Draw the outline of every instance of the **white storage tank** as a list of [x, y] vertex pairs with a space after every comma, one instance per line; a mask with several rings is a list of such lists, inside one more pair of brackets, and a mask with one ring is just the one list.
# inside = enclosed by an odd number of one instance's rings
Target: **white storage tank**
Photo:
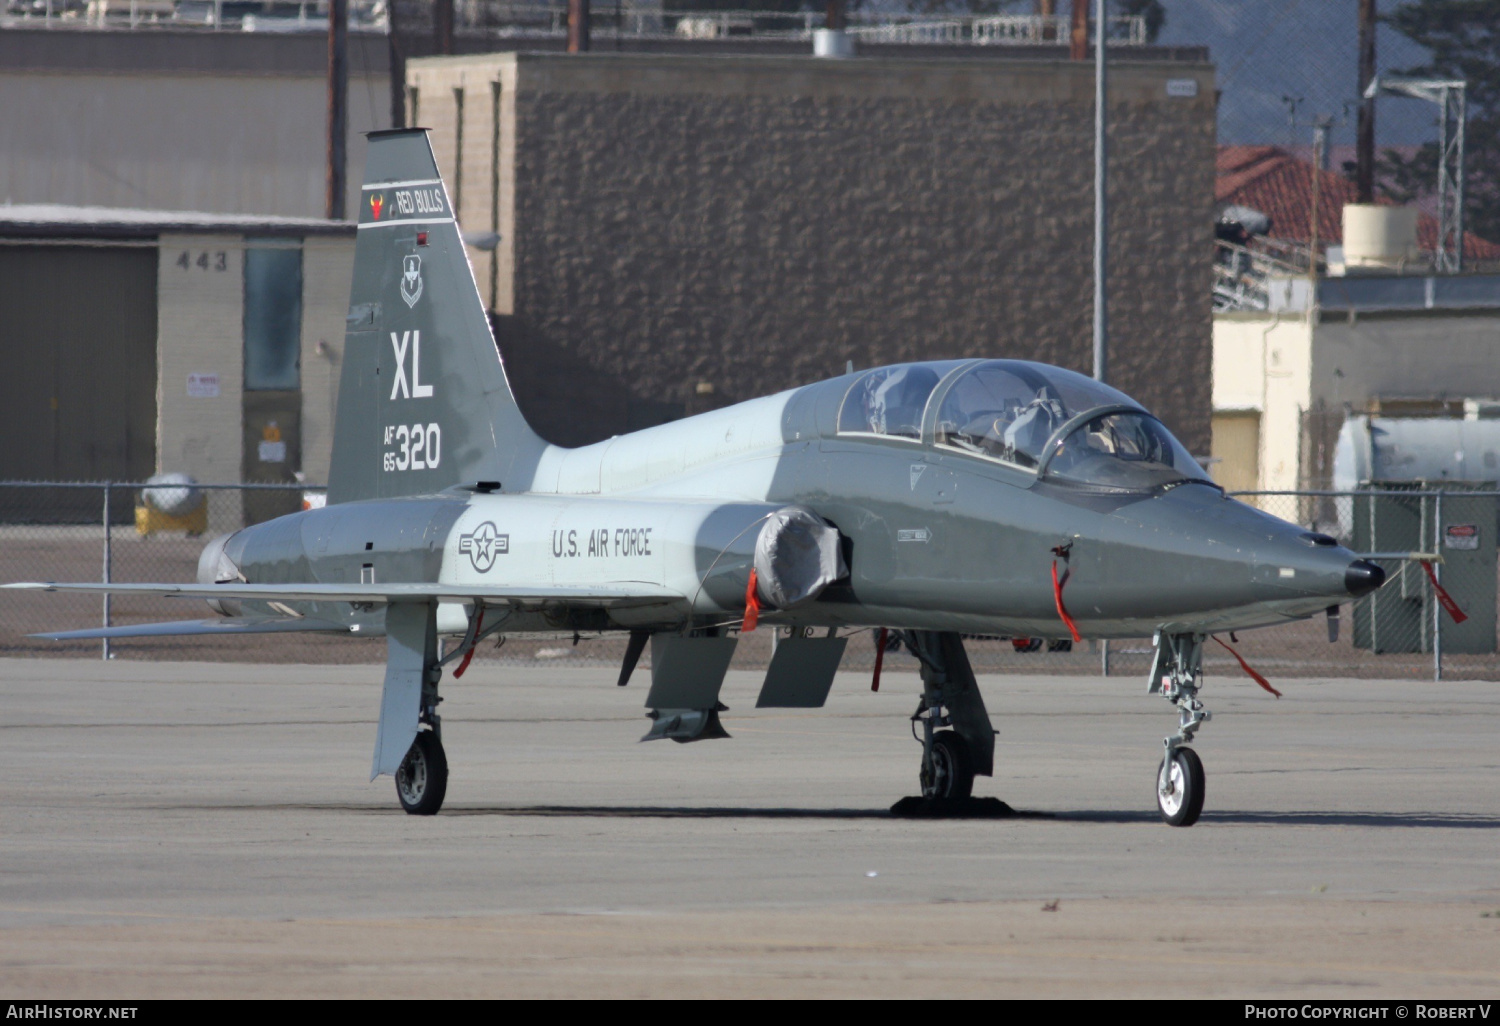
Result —
[[1343, 209], [1343, 255], [1346, 268], [1352, 270], [1363, 268], [1383, 270], [1401, 270], [1404, 266], [1417, 260], [1420, 254], [1417, 243], [1417, 212], [1416, 208], [1371, 204], [1346, 204]]
[[1383, 418], [1360, 415], [1348, 417], [1341, 429], [1334, 455], [1333, 488], [1340, 491], [1355, 489], [1368, 482], [1406, 482], [1427, 481], [1486, 482], [1500, 480], [1500, 419], [1412, 418]]

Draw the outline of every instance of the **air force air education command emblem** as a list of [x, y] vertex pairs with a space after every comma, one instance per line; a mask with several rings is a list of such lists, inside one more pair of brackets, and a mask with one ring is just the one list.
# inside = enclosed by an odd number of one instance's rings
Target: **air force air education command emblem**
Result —
[[475, 571], [482, 573], [488, 572], [493, 566], [497, 556], [508, 553], [509, 539], [507, 534], [500, 534], [492, 522], [487, 521], [482, 523], [471, 532], [460, 536], [459, 543], [459, 552], [468, 555]]
[[417, 255], [404, 256], [403, 275], [400, 282], [400, 295], [409, 307], [413, 307], [421, 296], [423, 289], [423, 283], [420, 272], [421, 262], [421, 257]]

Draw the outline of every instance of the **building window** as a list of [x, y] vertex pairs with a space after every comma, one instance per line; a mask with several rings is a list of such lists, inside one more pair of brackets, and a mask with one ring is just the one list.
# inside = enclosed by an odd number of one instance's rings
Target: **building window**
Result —
[[297, 390], [300, 386], [300, 332], [302, 308], [302, 254], [299, 240], [247, 238], [244, 266], [244, 389], [249, 390]]

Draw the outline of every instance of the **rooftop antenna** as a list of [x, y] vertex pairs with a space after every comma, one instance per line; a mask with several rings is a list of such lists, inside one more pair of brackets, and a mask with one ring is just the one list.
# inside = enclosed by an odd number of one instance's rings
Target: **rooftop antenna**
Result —
[[1310, 309], [1316, 297], [1320, 227], [1321, 173], [1329, 169], [1330, 130], [1348, 122], [1351, 102], [1344, 103], [1342, 118], [1336, 118], [1330, 115], [1316, 114], [1308, 121], [1298, 121], [1297, 110], [1304, 102], [1303, 98], [1284, 95], [1281, 100], [1288, 110], [1288, 125], [1294, 137], [1298, 128], [1310, 127], [1314, 130], [1310, 166], [1310, 193], [1311, 205], [1309, 222], [1308, 269], [1310, 296]]
[[1463, 259], [1464, 161], [1466, 111], [1466, 80], [1428, 79], [1377, 75], [1365, 90], [1364, 98], [1371, 101], [1379, 95], [1400, 95], [1428, 101], [1439, 106], [1441, 113], [1437, 191], [1439, 228], [1435, 254], [1437, 269], [1441, 272], [1461, 272]]

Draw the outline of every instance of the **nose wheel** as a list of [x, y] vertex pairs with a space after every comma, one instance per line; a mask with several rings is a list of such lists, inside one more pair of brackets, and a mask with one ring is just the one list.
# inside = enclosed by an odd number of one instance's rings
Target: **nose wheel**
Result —
[[435, 815], [444, 801], [448, 779], [448, 769], [444, 750], [435, 730], [424, 730], [419, 733], [395, 775], [395, 786], [403, 811], [415, 815]]
[[1159, 631], [1154, 640], [1156, 651], [1150, 678], [1149, 692], [1161, 695], [1173, 704], [1179, 715], [1179, 730], [1164, 740], [1165, 755], [1158, 769], [1157, 780], [1158, 806], [1164, 821], [1173, 826], [1190, 827], [1200, 818], [1205, 796], [1205, 773], [1200, 759], [1188, 745], [1198, 729], [1213, 717], [1201, 702], [1203, 635], [1171, 634]]
[[1204, 802], [1206, 777], [1201, 761], [1193, 749], [1179, 747], [1169, 751], [1159, 767], [1157, 778], [1157, 797], [1159, 809], [1165, 822], [1173, 826], [1191, 826], [1199, 819]]

